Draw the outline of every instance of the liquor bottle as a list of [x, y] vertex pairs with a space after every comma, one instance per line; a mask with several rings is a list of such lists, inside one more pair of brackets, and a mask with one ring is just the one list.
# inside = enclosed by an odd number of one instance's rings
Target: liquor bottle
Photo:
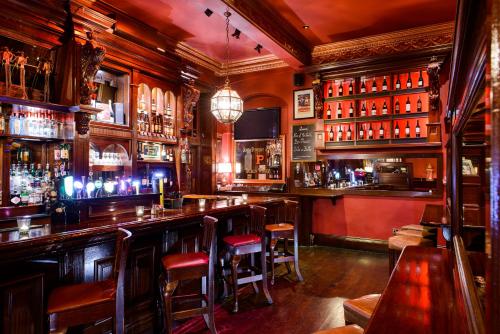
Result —
[[412, 87], [411, 73], [409, 71], [408, 74], [408, 78], [406, 83], [406, 87], [407, 89], [411, 89]]
[[139, 102], [139, 110], [142, 111], [146, 109], [146, 104], [144, 96], [144, 93], [143, 95], [142, 93], [141, 98]]
[[400, 76], [398, 73], [396, 84], [395, 86], [396, 90], [397, 90], [401, 89], [401, 85]]
[[363, 79], [360, 91], [361, 91], [362, 94], [366, 93], [366, 89], [365, 80]]
[[354, 93], [354, 89], [353, 84], [351, 79], [348, 90], [350, 96], [351, 95]]
[[343, 126], [339, 125], [337, 135], [337, 141], [340, 142], [342, 141], [342, 135], [343, 135], [342, 131], [342, 127]]
[[405, 130], [405, 134], [406, 138], [410, 138], [410, 128], [408, 120], [406, 126]]
[[341, 103], [338, 103], [337, 114], [337, 119], [341, 119], [342, 117], [342, 107]]
[[334, 135], [333, 126], [331, 126], [330, 129], [328, 136], [328, 140], [331, 141], [335, 140], [334, 139]]
[[382, 115], [387, 115], [388, 111], [387, 105], [385, 99], [383, 104], [382, 111]]
[[354, 110], [352, 102], [350, 103], [349, 112], [349, 116], [350, 118], [354, 117]]
[[406, 113], [410, 113], [411, 111], [411, 104], [408, 96], [407, 98], [405, 110], [406, 110]]
[[377, 110], [375, 102], [373, 102], [371, 110], [371, 114], [372, 116], [376, 116], [377, 114]]
[[5, 120], [4, 116], [2, 112], [1, 105], [0, 107], [0, 133], [1, 135], [5, 134]]
[[141, 189], [146, 189], [148, 188], [148, 184], [149, 182], [148, 177], [146, 173], [146, 172], [145, 170], [141, 179]]
[[420, 132], [421, 128], [420, 130], [419, 120], [417, 120], [417, 122], [415, 130], [415, 135], [418, 139], [420, 136]]
[[55, 161], [59, 161], [61, 158], [61, 150], [60, 145], [56, 145], [54, 148], [54, 159]]
[[383, 78], [382, 91], [387, 91], [388, 89], [386, 77], [385, 75]]
[[377, 92], [377, 87], [376, 80], [375, 76], [372, 83], [372, 87], [371, 91], [373, 92]]
[[373, 139], [373, 132], [372, 125], [371, 122], [368, 130], [368, 139], [371, 140]]
[[61, 147], [60, 152], [61, 150], [61, 160], [65, 161], [69, 160], [69, 144], [62, 144]]
[[384, 131], [383, 124], [381, 123], [379, 131], [379, 139], [384, 139]]
[[341, 81], [339, 85], [338, 92], [338, 96], [343, 96], [343, 82]]
[[14, 119], [14, 134], [19, 135], [21, 134], [21, 120], [19, 116], [19, 114], [18, 112]]
[[333, 92], [332, 85], [334, 84], [330, 84], [328, 88], [328, 97], [332, 97], [333, 96]]
[[364, 139], [364, 129], [363, 125], [361, 125], [359, 131], [359, 139], [362, 140]]
[[367, 104], [363, 103], [361, 111], [361, 117], [365, 117], [366, 115], [366, 105]]
[[143, 155], [143, 145], [142, 147], [143, 143], [142, 142], [138, 142], [137, 155], [137, 160], [142, 160], [144, 159], [142, 155]]
[[422, 112], [422, 102], [420, 98], [420, 95], [417, 102], [417, 112]]
[[153, 97], [151, 107], [151, 111], [154, 113], [156, 113], [157, 108], [156, 105], [155, 99]]
[[331, 119], [331, 109], [330, 105], [328, 105], [327, 114], [327, 119]]
[[400, 112], [400, 104], [398, 99], [397, 99], [395, 104], [395, 108], [394, 110], [395, 114], [399, 114]]
[[419, 74], [418, 83], [418, 87], [423, 87], [424, 85], [424, 80], [422, 74], [422, 70], [420, 70]]
[[167, 161], [168, 159], [167, 153], [166, 146], [165, 144], [162, 144], [161, 157], [162, 161]]
[[398, 124], [397, 122], [395, 127], [394, 134], [394, 135], [396, 139], [399, 139], [400, 133], [400, 129]]
[[346, 141], [347, 140], [349, 141], [352, 140], [352, 130], [351, 132], [350, 123], [347, 131]]

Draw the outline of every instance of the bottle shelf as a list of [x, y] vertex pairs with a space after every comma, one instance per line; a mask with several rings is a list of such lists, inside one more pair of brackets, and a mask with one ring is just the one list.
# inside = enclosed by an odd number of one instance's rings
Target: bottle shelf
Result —
[[72, 138], [66, 139], [59, 138], [55, 138], [39, 137], [35, 136], [15, 135], [11, 135], [5, 134], [7, 135], [0, 135], [0, 138], [9, 138], [18, 141], [42, 142], [59, 142], [70, 141], [74, 140]]
[[384, 121], [394, 119], [394, 120], [398, 119], [419, 118], [427, 118], [429, 114], [428, 112], [410, 112], [412, 113], [389, 114], [385, 115], [367, 116], [347, 118], [335, 119], [325, 119], [324, 122], [326, 124], [350, 123], [358, 122], [359, 123], [363, 122], [380, 121]]
[[357, 117], [356, 120], [357, 122], [361, 122], [380, 121], [389, 120], [392, 118], [392, 114], [389, 114], [385, 115], [367, 116]]
[[349, 118], [333, 119], [327, 119], [323, 122], [326, 124], [346, 123], [351, 123], [355, 122], [357, 118], [355, 117], [351, 117], [353, 118]]
[[399, 119], [418, 118], [428, 118], [428, 112], [413, 112], [409, 113], [393, 114], [393, 119]]
[[324, 102], [330, 102], [352, 100], [361, 100], [385, 97], [404, 95], [408, 95], [421, 93], [428, 92], [429, 88], [427, 87], [417, 87], [417, 88], [394, 90], [383, 91], [377, 92], [373, 92], [361, 94], [346, 95], [342, 96], [328, 97], [324, 98]]
[[126, 166], [122, 165], [93, 165], [89, 168], [91, 168], [93, 172], [109, 172], [120, 171]]
[[154, 142], [158, 143], [174, 145], [177, 144], [177, 138], [175, 139], [166, 138], [166, 137], [158, 135], [159, 136], [152, 136], [140, 134], [138, 134], [136, 138], [140, 141], [150, 142]]
[[60, 112], [67, 112], [65, 113], [77, 112], [80, 110], [80, 106], [69, 106], [50, 103], [41, 101], [29, 100], [18, 98], [8, 96], [0, 95], [0, 103], [19, 105], [44, 109], [47, 109]]
[[157, 160], [146, 159], [142, 160], [137, 160], [137, 163], [140, 164], [175, 164], [175, 161], [169, 161]]

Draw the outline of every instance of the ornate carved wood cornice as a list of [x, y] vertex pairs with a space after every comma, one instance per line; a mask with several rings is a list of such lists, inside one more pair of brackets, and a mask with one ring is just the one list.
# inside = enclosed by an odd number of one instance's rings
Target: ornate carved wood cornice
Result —
[[221, 0], [226, 4], [265, 34], [295, 58], [305, 65], [309, 65], [311, 61], [311, 49], [309, 43], [296, 28], [287, 21], [283, 19], [279, 12], [259, 1], [237, 0]]
[[312, 55], [312, 61], [314, 65], [318, 65], [349, 60], [406, 53], [439, 46], [447, 46], [451, 48], [453, 40], [453, 32], [454, 26], [453, 22], [438, 24], [371, 36], [340, 42], [331, 43], [314, 47]]

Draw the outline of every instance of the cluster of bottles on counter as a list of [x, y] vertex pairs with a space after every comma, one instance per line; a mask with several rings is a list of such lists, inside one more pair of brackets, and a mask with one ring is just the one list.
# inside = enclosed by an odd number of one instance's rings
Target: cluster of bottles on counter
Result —
[[138, 129], [141, 135], [166, 137], [168, 139], [175, 140], [176, 138], [174, 131], [174, 122], [175, 120], [173, 112], [169, 104], [163, 111], [158, 110], [154, 99], [152, 100], [151, 109], [151, 116], [147, 110], [144, 95], [142, 95], [138, 108]]
[[[367, 140], [382, 139], [386, 139], [386, 131], [384, 127], [384, 123], [380, 123], [380, 126], [378, 130], [378, 134], [376, 134], [372, 126], [372, 123], [369, 123], [367, 130], [364, 124], [359, 126], [358, 136], [357, 140]], [[349, 123], [347, 130], [348, 131], [344, 131], [342, 125], [338, 125], [337, 131], [335, 131], [333, 125], [331, 126], [328, 132], [328, 141], [333, 142], [335, 141], [340, 142], [345, 140], [349, 141], [354, 140], [353, 133], [351, 129], [351, 125]], [[404, 129], [404, 134], [406, 138], [411, 138], [411, 128], [408, 120]], [[394, 138], [397, 139], [401, 138], [399, 123], [397, 121], [394, 130]], [[421, 134], [421, 128], [418, 119], [415, 128], [415, 138], [420, 138]]]
[[20, 106], [13, 106], [12, 114], [9, 119], [9, 132], [14, 135], [31, 136], [49, 138], [65, 138], [65, 118], [66, 116], [50, 110]]
[[[372, 78], [371, 88], [366, 87], [369, 86], [364, 78], [361, 79], [360, 93], [365, 94], [368, 92], [374, 93], [379, 91], [379, 87], [377, 83], [376, 77]], [[388, 81], [386, 76], [383, 76], [382, 86], [380, 87], [381, 91], [388, 91], [389, 89]], [[410, 89], [413, 88], [413, 83], [411, 77], [411, 72], [408, 72], [406, 84], [406, 89]], [[345, 82], [341, 81], [338, 87], [337, 96], [344, 96], [344, 83]], [[422, 73], [422, 70], [420, 70], [417, 85], [417, 87], [424, 87], [424, 81]], [[354, 95], [354, 87], [353, 82], [354, 81], [350, 80], [348, 88], [348, 95]], [[402, 86], [399, 73], [395, 84], [395, 90], [401, 90]], [[333, 97], [333, 87], [334, 83], [332, 82], [328, 87], [327, 97]]]

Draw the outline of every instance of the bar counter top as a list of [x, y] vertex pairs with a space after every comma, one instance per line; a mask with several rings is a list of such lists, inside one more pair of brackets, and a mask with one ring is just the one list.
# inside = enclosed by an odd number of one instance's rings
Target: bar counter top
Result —
[[114, 234], [117, 228], [123, 228], [138, 231], [145, 229], [150, 230], [156, 228], [160, 230], [169, 227], [174, 227], [190, 221], [196, 221], [207, 215], [212, 215], [216, 217], [226, 216], [245, 211], [251, 205], [262, 205], [277, 204], [283, 201], [283, 197], [256, 197], [249, 197], [246, 203], [240, 202], [228, 204], [226, 200], [218, 201], [207, 201], [204, 209], [200, 209], [197, 203], [184, 204], [181, 209], [165, 209], [163, 213], [156, 215], [146, 215], [142, 217], [137, 217], [134, 208], [125, 212], [121, 211], [104, 218], [98, 218], [76, 224], [60, 225], [35, 225], [31, 227], [28, 235], [20, 235], [17, 228], [5, 228], [0, 231], [0, 261], [4, 261], [8, 258], [13, 259], [22, 257], [41, 251], [45, 252], [59, 249], [67, 242], [72, 242], [80, 240], [86, 240], [92, 242], [98, 242]]

